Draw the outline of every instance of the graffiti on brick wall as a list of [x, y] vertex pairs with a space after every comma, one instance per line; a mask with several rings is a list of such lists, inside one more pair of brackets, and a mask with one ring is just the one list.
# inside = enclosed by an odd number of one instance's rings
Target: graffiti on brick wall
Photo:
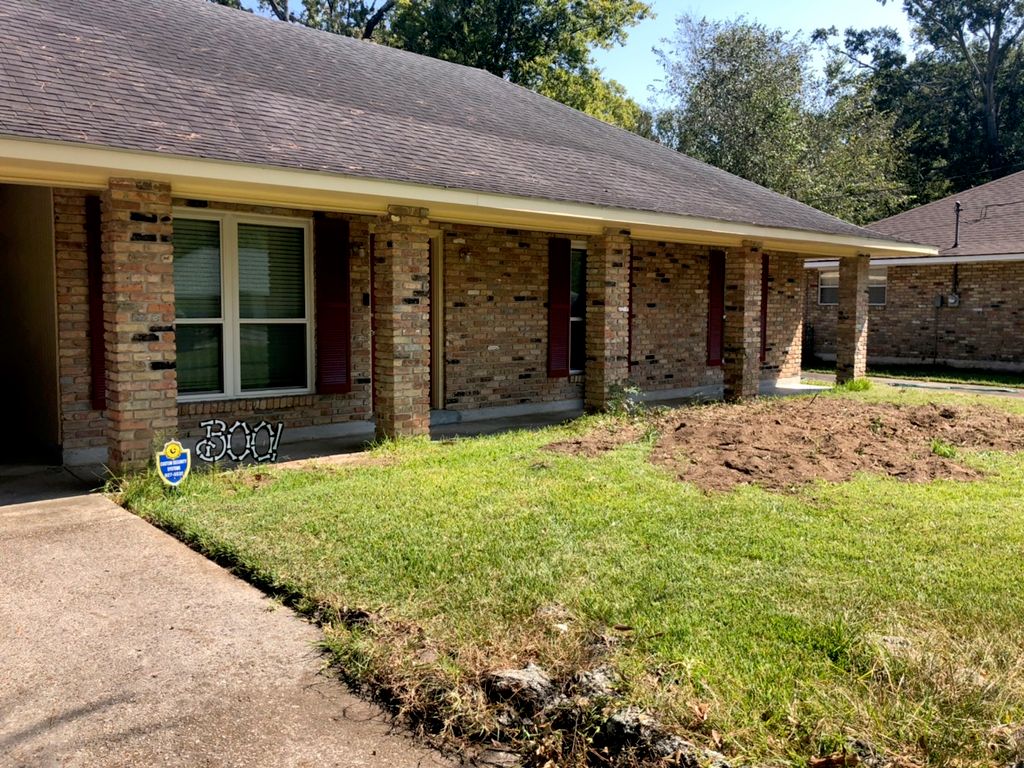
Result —
[[283, 423], [271, 424], [263, 420], [254, 427], [243, 421], [237, 421], [229, 427], [224, 420], [212, 419], [200, 423], [200, 427], [205, 430], [204, 437], [197, 442], [195, 448], [196, 456], [203, 461], [211, 463], [227, 459], [234, 462], [241, 462], [248, 459], [260, 463], [277, 461], [279, 445], [283, 428]]

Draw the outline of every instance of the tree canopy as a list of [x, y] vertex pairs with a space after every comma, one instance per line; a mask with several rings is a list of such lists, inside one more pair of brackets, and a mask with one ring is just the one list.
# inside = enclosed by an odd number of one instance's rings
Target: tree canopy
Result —
[[1020, 0], [903, 0], [902, 8], [912, 23], [912, 57], [908, 56], [907, 44], [893, 28], [847, 29], [841, 37], [835, 28], [817, 31], [814, 38], [845, 59], [850, 78], [856, 78], [878, 108], [894, 116], [893, 133], [907, 141], [908, 157], [903, 176], [916, 202], [924, 202], [975, 184], [983, 183], [1024, 167], [1024, 2]]
[[661, 97], [667, 106], [656, 115], [655, 129], [659, 139], [682, 152], [843, 218], [864, 223], [896, 212], [906, 201], [899, 175], [903, 147], [892, 139], [891, 118], [879, 111], [854, 79], [845, 76], [841, 68], [828, 67], [825, 78], [815, 75], [808, 41], [746, 20], [710, 21], [683, 15], [668, 49], [658, 52], [667, 76]]

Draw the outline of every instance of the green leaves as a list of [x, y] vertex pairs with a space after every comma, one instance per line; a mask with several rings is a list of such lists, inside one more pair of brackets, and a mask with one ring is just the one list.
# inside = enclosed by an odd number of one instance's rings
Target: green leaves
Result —
[[670, 50], [659, 52], [667, 77], [663, 95], [672, 106], [658, 115], [655, 129], [662, 140], [680, 151], [843, 218], [863, 223], [894, 213], [906, 199], [898, 175], [902, 144], [891, 139], [891, 119], [880, 113], [856, 82], [840, 78], [843, 69], [829, 68], [830, 79], [823, 81], [813, 73], [810, 44], [799, 38], [743, 19], [721, 22], [681, 16]]

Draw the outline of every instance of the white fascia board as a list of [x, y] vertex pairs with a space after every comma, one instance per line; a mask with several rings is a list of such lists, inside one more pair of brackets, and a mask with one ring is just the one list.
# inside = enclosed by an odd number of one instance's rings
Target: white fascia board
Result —
[[363, 213], [383, 213], [389, 205], [406, 205], [429, 208], [431, 219], [461, 223], [515, 226], [542, 226], [550, 230], [581, 234], [597, 234], [606, 226], [630, 228], [633, 238], [730, 246], [753, 240], [766, 249], [825, 256], [865, 253], [895, 257], [929, 256], [938, 253], [934, 247], [701, 218], [482, 192], [350, 176], [311, 170], [301, 170], [70, 143], [0, 137], [0, 181], [94, 188], [104, 188], [112, 175], [168, 181], [176, 196]]
[[[872, 258], [871, 266], [929, 266], [953, 264], [1012, 262], [1024, 260], [1024, 253], [1009, 254], [988, 254], [957, 256], [918, 257], [902, 258]], [[839, 265], [839, 261], [833, 258], [828, 260], [806, 260], [803, 266], [807, 269], [836, 269]]]

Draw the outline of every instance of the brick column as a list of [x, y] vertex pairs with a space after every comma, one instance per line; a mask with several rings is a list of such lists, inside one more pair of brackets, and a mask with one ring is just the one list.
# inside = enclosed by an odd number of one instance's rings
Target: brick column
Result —
[[589, 240], [586, 267], [586, 332], [585, 405], [588, 410], [599, 411], [607, 408], [616, 386], [625, 384], [629, 376], [629, 288], [631, 248], [630, 231], [606, 228], [601, 235], [593, 237]]
[[430, 238], [428, 210], [420, 208], [392, 206], [375, 229], [373, 263], [374, 285], [374, 363], [373, 370], [374, 404], [378, 438], [429, 434], [430, 412]]
[[837, 358], [836, 379], [838, 384], [866, 376], [868, 325], [868, 298], [870, 255], [840, 257], [836, 346]]
[[103, 279], [107, 404], [107, 432], [110, 468], [116, 472], [139, 470], [147, 466], [157, 444], [177, 431], [177, 389], [175, 365], [173, 254], [170, 186], [164, 183], [129, 179], [111, 179], [102, 204]]
[[726, 254], [725, 267], [725, 286], [723, 348], [724, 397], [728, 402], [757, 396], [759, 392], [760, 374], [761, 253], [758, 244], [746, 243], [742, 247], [729, 249]]

